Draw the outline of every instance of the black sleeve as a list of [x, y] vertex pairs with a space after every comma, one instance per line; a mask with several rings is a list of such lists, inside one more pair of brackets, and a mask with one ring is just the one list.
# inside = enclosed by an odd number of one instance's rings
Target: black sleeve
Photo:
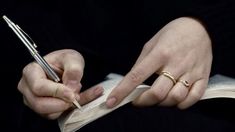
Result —
[[234, 53], [235, 45], [235, 36], [234, 38], [235, 30], [235, 24], [234, 26], [235, 18], [235, 8], [234, 4], [235, 2], [231, 0], [221, 0], [209, 1], [199, 0], [192, 4], [194, 7], [189, 9], [189, 15], [194, 17], [198, 19], [203, 23], [205, 27], [208, 32], [212, 42], [213, 58], [212, 71], [212, 75], [215, 74], [222, 74], [230, 76], [235, 76], [235, 73], [233, 69], [235, 67], [235, 63], [233, 63], [233, 59], [235, 56], [235, 51]]

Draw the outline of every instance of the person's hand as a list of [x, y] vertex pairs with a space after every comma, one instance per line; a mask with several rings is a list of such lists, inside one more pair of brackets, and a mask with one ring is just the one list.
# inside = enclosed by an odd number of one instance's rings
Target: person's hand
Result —
[[171, 106], [175, 105], [182, 109], [191, 106], [201, 98], [208, 83], [212, 60], [212, 50], [211, 41], [207, 32], [204, 27], [200, 22], [193, 18], [183, 17], [184, 18], [179, 18], [171, 22], [164, 27], [150, 40], [146, 43], [140, 55], [132, 69], [130, 71], [119, 84], [110, 94], [106, 102], [107, 107], [111, 108], [118, 104], [135, 88], [153, 74], [159, 74], [159, 76], [152, 85], [150, 89], [141, 94], [133, 103], [140, 106], [148, 106], [156, 104], [167, 106]]
[[24, 99], [24, 103], [33, 110], [41, 115], [50, 119], [55, 119], [59, 117], [63, 112], [73, 106], [72, 101], [78, 100], [81, 105], [86, 103], [96, 98], [102, 94], [104, 88], [97, 86], [87, 90], [79, 94], [81, 88], [81, 84], [80, 82], [83, 75], [84, 61], [82, 56], [77, 52], [73, 50], [65, 49], [67, 50], [60, 50], [53, 52], [49, 54], [44, 57], [45, 59], [57, 73], [61, 75], [62, 83], [57, 83], [53, 81], [48, 79], [45, 73], [41, 67], [37, 63], [33, 62], [27, 65], [23, 70], [23, 74], [18, 86], [19, 91], [23, 94]]

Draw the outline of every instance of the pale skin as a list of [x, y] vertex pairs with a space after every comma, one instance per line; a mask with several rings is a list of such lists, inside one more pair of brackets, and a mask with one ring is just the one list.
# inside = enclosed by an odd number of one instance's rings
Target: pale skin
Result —
[[[206, 30], [200, 22], [195, 19], [187, 17], [183, 17], [172, 21], [165, 26], [145, 44], [143, 49], [133, 68], [130, 71], [119, 84], [110, 94], [106, 103], [107, 107], [111, 108], [115, 106], [119, 103], [138, 85], [144, 82], [151, 74], [159, 74], [163, 71], [168, 71], [177, 81], [179, 79], [188, 81], [190, 86], [188, 88], [178, 81], [175, 85], [168, 77], [161, 75], [156, 79], [151, 88], [138, 97], [133, 103], [138, 106], [149, 106], [158, 104], [162, 106], [177, 106], [182, 109], [187, 108], [197, 102], [203, 94], [208, 82], [212, 60], [212, 54], [211, 41]], [[78, 100], [80, 104], [84, 104], [100, 96], [103, 91], [102, 87], [96, 86], [82, 93], [79, 93], [81, 86], [80, 82], [83, 74], [84, 61], [81, 55], [74, 50], [60, 50], [48, 54], [45, 58], [48, 62], [56, 71], [62, 75], [62, 83], [56, 83], [48, 79], [43, 71], [37, 63], [31, 63], [26, 66], [23, 71], [23, 75], [19, 83], [18, 88], [24, 97], [24, 103], [33, 110], [41, 115], [51, 119], [56, 119], [66, 110], [72, 107], [72, 102], [75, 97]], [[57, 87], [60, 87], [56, 96], [56, 98], [52, 97]]]
[[[27, 65], [23, 70], [23, 74], [21, 79], [18, 85], [18, 89], [23, 95], [24, 99], [24, 103], [33, 110], [43, 116], [49, 119], [55, 119], [59, 117], [64, 111], [70, 109], [68, 108], [74, 107], [72, 103], [74, 99], [78, 100], [81, 105], [85, 104], [100, 96], [103, 92], [103, 88], [99, 86], [95, 86], [81, 93], [80, 92], [81, 86], [80, 82], [83, 74], [84, 62], [83, 57], [79, 53], [74, 50], [68, 49], [63, 49], [65, 50], [60, 50], [53, 52], [49, 54], [44, 57], [48, 63], [52, 66], [55, 71], [62, 75], [62, 83], [57, 83], [52, 81], [48, 79], [44, 71], [38, 64], [34, 62]], [[59, 88], [57, 92], [56, 97], [53, 97], [57, 88]]]
[[106, 103], [108, 107], [112, 107], [116, 105], [126, 96], [138, 85], [148, 78], [150, 75], [159, 73], [162, 71], [166, 71], [170, 72], [173, 77], [177, 80], [187, 80], [191, 86], [187, 88], [181, 83], [176, 83], [174, 86], [172, 80], [162, 75], [157, 78], [153, 84], [150, 89], [145, 92], [139, 97], [133, 103], [140, 106], [147, 106], [157, 104], [164, 106], [171, 106], [176, 105], [182, 109], [186, 108], [192, 105], [199, 100], [204, 92], [207, 85], [211, 68], [212, 58], [212, 53], [211, 42], [208, 34], [202, 24], [198, 21], [192, 18], [184, 17], [175, 20], [169, 23], [164, 27], [151, 39], [145, 45], [141, 53], [134, 66], [117, 87], [110, 94]]

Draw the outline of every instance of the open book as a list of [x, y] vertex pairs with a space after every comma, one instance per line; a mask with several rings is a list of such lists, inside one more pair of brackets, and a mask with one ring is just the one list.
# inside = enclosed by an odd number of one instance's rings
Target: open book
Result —
[[[72, 132], [77, 130], [89, 123], [103, 116], [124, 105], [132, 101], [142, 93], [146, 90], [150, 88], [149, 86], [145, 85], [140, 85], [130, 94], [117, 106], [111, 109], [106, 108], [105, 101], [109, 94], [116, 85], [120, 82], [123, 77], [123, 76], [116, 74], [109, 74], [104, 82], [101, 82], [99, 85], [103, 86], [104, 90], [104, 94], [100, 97], [93, 101], [83, 106], [81, 110], [77, 109], [75, 109], [72, 111], [65, 113], [58, 119], [58, 123], [61, 131], [64, 132]], [[205, 99], [216, 98], [235, 98], [235, 79], [220, 75], [216, 75], [212, 77], [211, 76], [208, 87], [205, 92], [201, 99], [201, 100]]]

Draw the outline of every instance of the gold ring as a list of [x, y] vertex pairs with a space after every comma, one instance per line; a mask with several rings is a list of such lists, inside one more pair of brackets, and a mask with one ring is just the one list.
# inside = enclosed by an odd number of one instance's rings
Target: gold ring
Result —
[[182, 83], [185, 87], [189, 87], [190, 85], [188, 81], [184, 80], [178, 80], [178, 82]]
[[172, 84], [176, 84], [176, 79], [172, 76], [170, 72], [164, 71], [162, 71], [160, 75], [163, 75], [168, 78], [174, 83]]
[[59, 87], [57, 87], [53, 95], [53, 97], [57, 97], [56, 96], [59, 90]]

